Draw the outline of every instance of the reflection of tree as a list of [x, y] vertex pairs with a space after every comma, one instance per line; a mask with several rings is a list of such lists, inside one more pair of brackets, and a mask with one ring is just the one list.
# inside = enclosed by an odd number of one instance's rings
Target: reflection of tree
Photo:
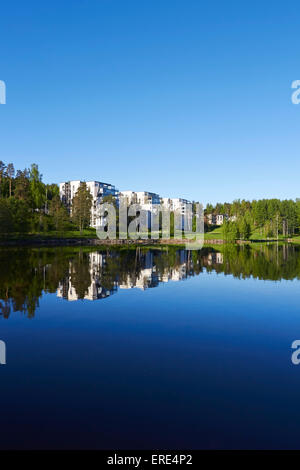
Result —
[[120, 269], [120, 263], [119, 265], [120, 258], [116, 251], [111, 251], [107, 250], [107, 251], [104, 255], [105, 262], [100, 268], [99, 277], [99, 281], [104, 288], [109, 291], [114, 289], [114, 286], [117, 281], [119, 277]]
[[65, 275], [66, 254], [60, 249], [55, 250], [47, 249], [0, 249], [0, 310], [0, 315], [7, 319], [12, 311], [19, 311], [26, 314], [30, 317], [34, 316], [35, 311], [38, 306], [39, 299], [42, 295], [43, 290], [47, 292], [56, 292], [59, 279]]
[[291, 280], [300, 277], [300, 256], [299, 247], [292, 245], [256, 245], [252, 248], [249, 246], [238, 246], [228, 244], [222, 249], [223, 257], [223, 263], [217, 265], [207, 266], [208, 271], [212, 269], [218, 272], [223, 272], [241, 278], [245, 278], [252, 277], [264, 280], [278, 280], [282, 279]]
[[10, 313], [10, 306], [8, 301], [4, 301], [6, 302], [0, 302], [0, 315], [3, 315], [4, 318], [8, 318]]
[[83, 299], [87, 293], [89, 287], [91, 283], [91, 277], [89, 269], [89, 261], [88, 254], [80, 252], [78, 255], [72, 258], [72, 261], [70, 261], [70, 281], [76, 292], [78, 298]]
[[19, 311], [33, 318], [43, 293], [58, 293], [59, 287], [60, 296], [70, 300], [83, 299], [94, 300], [104, 298], [114, 293], [118, 286], [122, 288], [138, 287], [142, 289], [157, 286], [159, 282], [177, 281], [192, 276], [198, 275], [204, 270], [227, 274], [240, 278], [254, 277], [260, 279], [276, 280], [285, 279], [300, 279], [300, 250], [298, 246], [288, 245], [266, 245], [240, 246], [225, 244], [217, 251], [210, 248], [204, 248], [199, 252], [191, 252], [172, 247], [157, 249], [138, 248], [138, 249], [91, 250], [86, 248], [48, 248], [32, 249], [28, 248], [16, 249], [0, 249], [0, 316], [7, 319], [12, 312]]

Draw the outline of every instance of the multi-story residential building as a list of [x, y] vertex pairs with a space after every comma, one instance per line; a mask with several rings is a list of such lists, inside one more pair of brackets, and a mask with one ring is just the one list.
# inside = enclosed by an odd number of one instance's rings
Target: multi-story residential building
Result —
[[187, 212], [191, 210], [191, 204], [192, 204], [189, 200], [181, 198], [161, 198], [161, 202], [163, 207], [168, 210], [172, 212], [174, 212], [182, 216], [181, 217], [180, 225], [182, 228], [189, 229], [191, 228], [191, 221], [189, 217], [188, 216], [189, 212]]
[[189, 200], [181, 198], [161, 198], [161, 201], [164, 207], [165, 207], [171, 211], [180, 211], [181, 215], [185, 215], [187, 210], [187, 205], [192, 203]]
[[133, 191], [129, 190], [125, 190], [127, 191], [121, 191], [119, 194], [120, 201], [126, 202], [127, 207], [128, 206], [132, 204], [137, 204], [137, 193]]
[[128, 206], [132, 204], [136, 204], [140, 205], [141, 209], [147, 212], [148, 216], [148, 226], [151, 227], [151, 213], [155, 213], [160, 204], [160, 196], [155, 193], [143, 191], [139, 192], [129, 191], [123, 191], [119, 193], [120, 202], [125, 200], [127, 205]]
[[[101, 221], [98, 212], [99, 206], [105, 196], [112, 196], [118, 203], [118, 191], [114, 186], [110, 184], [97, 181], [90, 181], [85, 183], [93, 198], [92, 204], [91, 217], [91, 226], [96, 227], [100, 225]], [[60, 191], [60, 197], [62, 201], [70, 212], [71, 214], [72, 208], [72, 201], [82, 182], [79, 180], [74, 180], [76, 181], [71, 181], [60, 183], [59, 187]]]
[[142, 207], [149, 208], [150, 211], [153, 206], [160, 204], [160, 197], [159, 195], [155, 193], [142, 191], [143, 192], [138, 192], [136, 193], [137, 197], [137, 203], [141, 205]]
[[140, 205], [142, 209], [152, 211], [153, 206], [160, 204], [160, 197], [158, 194], [150, 192], [144, 191], [139, 192], [131, 191], [123, 191], [119, 193], [120, 198], [126, 198], [127, 202], [127, 205], [134, 204], [138, 204]]

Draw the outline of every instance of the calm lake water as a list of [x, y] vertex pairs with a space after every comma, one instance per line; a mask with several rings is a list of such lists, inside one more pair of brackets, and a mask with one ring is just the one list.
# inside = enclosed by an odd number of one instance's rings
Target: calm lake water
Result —
[[95, 251], [71, 248], [31, 249], [0, 249], [0, 338], [7, 344], [7, 365], [0, 365], [0, 385], [1, 407], [0, 448], [67, 448], [118, 449], [151, 448], [161, 449], [268, 448], [300, 448], [298, 432], [300, 419], [300, 366], [291, 364], [292, 342], [300, 337], [300, 251], [297, 246], [255, 245], [255, 248], [228, 246], [220, 251], [204, 249], [197, 253], [178, 249]]

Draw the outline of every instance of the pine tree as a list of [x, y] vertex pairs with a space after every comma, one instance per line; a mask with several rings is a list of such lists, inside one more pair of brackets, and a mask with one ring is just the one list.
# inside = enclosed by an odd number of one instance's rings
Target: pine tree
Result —
[[13, 163], [9, 163], [7, 166], [7, 175], [9, 179], [9, 197], [13, 196], [12, 195], [12, 180], [15, 174], [15, 171]]
[[80, 186], [73, 199], [72, 208], [72, 218], [75, 223], [79, 229], [82, 234], [82, 230], [90, 225], [91, 215], [92, 200], [92, 196], [90, 192], [87, 187], [86, 182], [80, 184]]
[[2, 195], [1, 192], [2, 181], [5, 175], [6, 166], [5, 166], [4, 162], [0, 160], [0, 196]]
[[51, 201], [50, 204], [50, 208], [49, 212], [50, 216], [52, 216], [56, 231], [63, 231], [66, 227], [68, 223], [69, 219], [69, 216], [67, 211], [65, 207], [63, 206], [61, 201], [58, 195], [55, 195]]

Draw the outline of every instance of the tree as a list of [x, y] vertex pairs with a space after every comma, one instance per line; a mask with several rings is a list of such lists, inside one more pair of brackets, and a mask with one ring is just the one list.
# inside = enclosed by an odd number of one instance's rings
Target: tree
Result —
[[25, 233], [29, 231], [30, 226], [30, 222], [31, 216], [30, 209], [26, 201], [16, 199], [16, 198], [9, 199], [9, 204], [13, 219], [13, 224], [14, 232], [18, 232]]
[[33, 203], [33, 209], [41, 209], [45, 200], [45, 187], [42, 182], [42, 176], [39, 172], [38, 165], [36, 164], [32, 164], [30, 170], [29, 175], [31, 195]]
[[239, 223], [239, 230], [241, 239], [247, 240], [250, 238], [251, 232], [251, 227], [246, 217], [242, 217]]
[[77, 295], [78, 299], [84, 299], [85, 295], [86, 295], [91, 284], [91, 276], [89, 268], [89, 264], [87, 261], [87, 254], [85, 253], [79, 252], [78, 256], [72, 260], [71, 269], [71, 282]]
[[63, 206], [61, 201], [58, 195], [55, 195], [51, 201], [50, 202], [50, 208], [49, 213], [53, 220], [55, 227], [56, 231], [63, 231], [66, 227], [69, 221], [69, 216], [67, 211], [65, 207]]
[[30, 202], [31, 197], [30, 190], [29, 175], [29, 171], [26, 169], [23, 171], [18, 170], [16, 175], [15, 182], [15, 189], [14, 194], [15, 198], [24, 201], [29, 204]]
[[7, 175], [9, 179], [9, 197], [13, 196], [12, 195], [12, 180], [15, 174], [15, 171], [13, 163], [9, 163], [7, 166]]
[[238, 226], [236, 222], [229, 221], [225, 219], [225, 220], [222, 226], [222, 230], [223, 238], [224, 240], [234, 242], [238, 237], [239, 239], [239, 231]]
[[115, 197], [111, 195], [107, 195], [102, 198], [102, 203], [108, 203], [113, 205], [116, 210], [117, 210], [117, 204], [116, 199]]
[[5, 171], [6, 167], [3, 161], [0, 160], [0, 197], [1, 195], [1, 191], [2, 181], [5, 174]]
[[91, 215], [92, 199], [93, 199], [91, 194], [87, 187], [86, 182], [81, 183], [73, 199], [72, 208], [72, 218], [82, 234], [82, 230], [90, 225]]
[[8, 199], [1, 199], [0, 202], [0, 233], [5, 234], [12, 232], [13, 230], [14, 223], [13, 222], [13, 216], [10, 205], [9, 204]]

